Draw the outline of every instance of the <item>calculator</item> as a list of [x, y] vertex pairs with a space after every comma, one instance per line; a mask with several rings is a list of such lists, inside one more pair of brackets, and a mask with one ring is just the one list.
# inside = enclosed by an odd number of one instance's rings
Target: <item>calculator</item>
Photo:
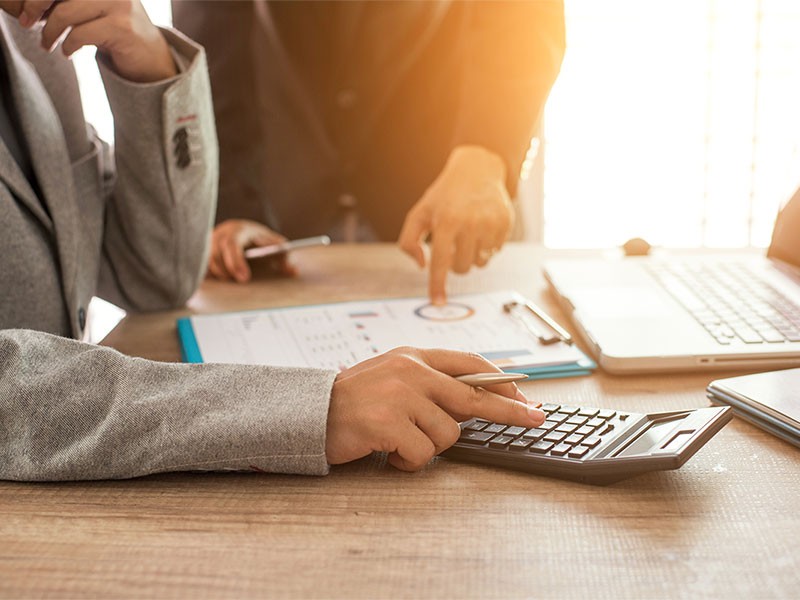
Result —
[[538, 429], [503, 425], [476, 418], [462, 423], [460, 439], [441, 455], [449, 458], [520, 470], [536, 474], [600, 485], [613, 483], [648, 471], [678, 469], [733, 417], [730, 407], [714, 407], [647, 414], [640, 414], [617, 410], [552, 404], [546, 404], [541, 407], [547, 418]]

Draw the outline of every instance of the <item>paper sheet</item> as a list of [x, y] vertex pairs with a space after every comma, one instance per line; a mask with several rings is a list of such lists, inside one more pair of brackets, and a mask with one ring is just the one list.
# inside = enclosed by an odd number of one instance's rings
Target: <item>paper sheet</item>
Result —
[[511, 369], [576, 363], [586, 358], [578, 349], [565, 344], [541, 345], [535, 335], [501, 309], [505, 302], [523, 299], [513, 291], [455, 296], [445, 307], [434, 307], [425, 298], [412, 298], [351, 302], [209, 315], [198, 315], [190, 318], [196, 341], [204, 362], [298, 366], [343, 369], [398, 346], [407, 345], [425, 348], [446, 348], [480, 353], [503, 369]]

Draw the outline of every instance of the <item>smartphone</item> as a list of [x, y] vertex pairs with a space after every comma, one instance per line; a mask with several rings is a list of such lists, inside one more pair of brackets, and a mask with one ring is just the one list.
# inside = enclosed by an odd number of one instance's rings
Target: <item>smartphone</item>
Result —
[[251, 259], [277, 255], [288, 252], [295, 249], [320, 245], [326, 246], [331, 244], [331, 239], [326, 235], [319, 236], [287, 241], [282, 243], [259, 247], [252, 248], [245, 250], [244, 254], [246, 258]]

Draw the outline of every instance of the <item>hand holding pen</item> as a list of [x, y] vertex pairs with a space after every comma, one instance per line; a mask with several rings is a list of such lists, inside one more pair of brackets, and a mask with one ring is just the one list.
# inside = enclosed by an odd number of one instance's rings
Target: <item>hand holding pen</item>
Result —
[[[327, 423], [326, 454], [329, 464], [337, 464], [352, 461], [376, 451], [388, 452], [390, 464], [402, 470], [417, 470], [425, 466], [432, 457], [454, 444], [460, 436], [459, 422], [475, 417], [530, 428], [539, 426], [545, 418], [537, 403], [529, 401], [510, 379], [521, 379], [525, 376], [503, 374], [490, 362], [477, 355], [447, 350], [424, 350], [412, 348], [399, 348], [358, 364], [339, 373], [333, 385]], [[455, 376], [470, 373], [459, 382]]]

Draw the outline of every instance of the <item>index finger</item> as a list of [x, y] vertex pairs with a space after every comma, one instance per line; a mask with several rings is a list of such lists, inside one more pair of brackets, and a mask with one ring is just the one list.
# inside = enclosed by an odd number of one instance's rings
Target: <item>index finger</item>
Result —
[[473, 373], [504, 373], [501, 369], [480, 354], [446, 349], [423, 349], [408, 349], [418, 352], [422, 360], [431, 367], [453, 377]]
[[538, 404], [528, 400], [513, 383], [494, 385], [489, 389], [468, 386], [454, 379], [453, 376], [469, 373], [490, 372], [502, 372], [499, 368], [479, 355], [447, 350], [421, 350], [421, 359], [432, 368], [432, 377], [428, 384], [428, 393], [435, 403], [459, 421], [474, 417], [488, 418], [496, 422], [519, 425], [528, 427], [540, 425], [544, 420], [544, 413], [538, 409]]
[[238, 282], [243, 283], [248, 281], [251, 276], [251, 272], [244, 257], [243, 250], [232, 237], [226, 237], [220, 241], [220, 247], [222, 259], [227, 270]]
[[438, 305], [446, 304], [446, 280], [447, 274], [451, 267], [453, 262], [455, 236], [455, 232], [449, 228], [444, 228], [435, 230], [433, 237], [431, 255], [429, 279], [429, 296], [433, 304]]
[[428, 233], [430, 218], [427, 211], [414, 207], [406, 217], [401, 230], [398, 240], [398, 245], [401, 249], [415, 260], [419, 267], [425, 267], [425, 255], [423, 247], [423, 240], [424, 234]]

